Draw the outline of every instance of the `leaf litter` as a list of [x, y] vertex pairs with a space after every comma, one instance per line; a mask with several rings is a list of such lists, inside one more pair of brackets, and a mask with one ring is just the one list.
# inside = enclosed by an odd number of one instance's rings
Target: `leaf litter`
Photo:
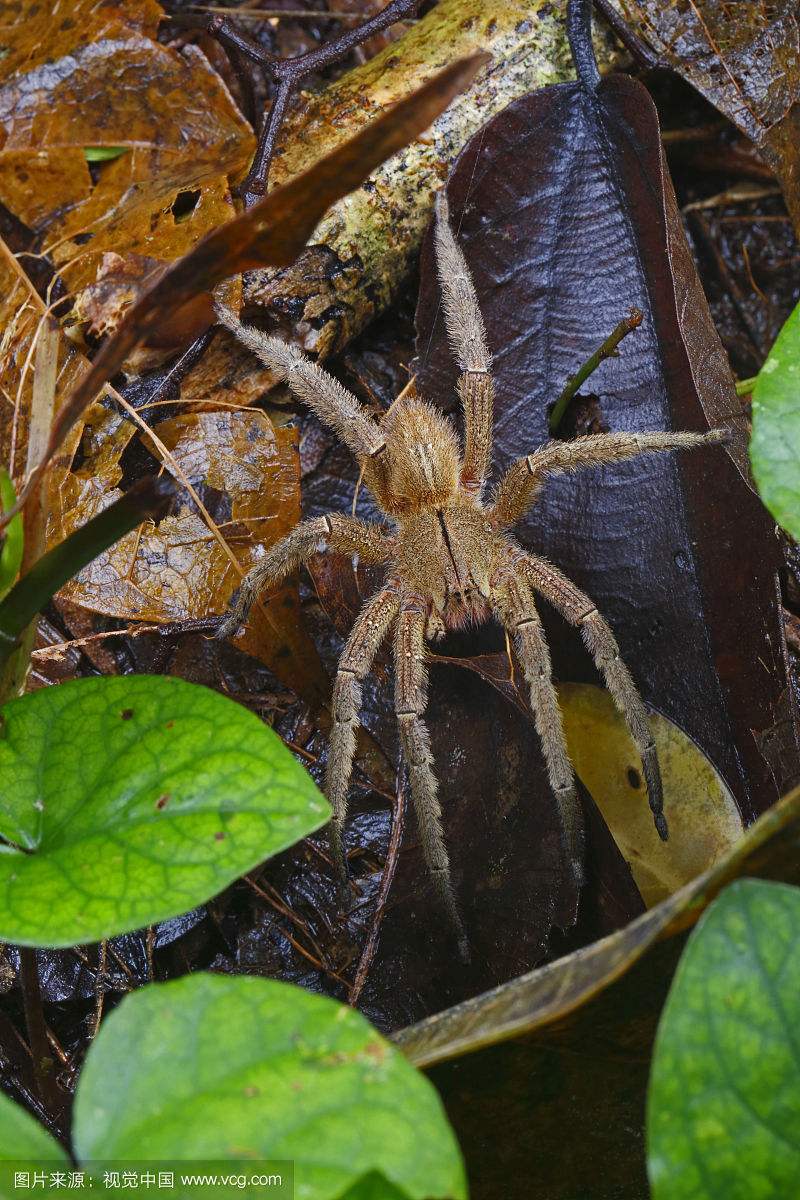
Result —
[[[442, 767], [453, 779], [453, 823], [465, 849], [465, 891], [474, 893], [479, 945], [488, 958], [484, 973], [453, 981], [447, 978], [447, 949], [428, 926], [429, 905], [410, 833], [381, 930], [378, 952], [363, 995], [362, 1006], [387, 1029], [524, 971], [528, 966], [623, 925], [642, 908], [626, 866], [600, 820], [590, 817], [592, 856], [602, 878], [592, 879], [577, 929], [566, 935], [556, 932], [560, 921], [569, 930], [574, 922], [575, 899], [558, 893], [557, 871], [549, 860], [557, 831], [544, 810], [545, 788], [527, 720], [500, 697], [488, 699], [484, 680], [465, 687], [462, 667], [439, 670], [434, 705], [441, 713], [438, 736], [445, 739]], [[391, 824], [384, 795], [377, 794], [363, 778], [356, 800], [351, 838], [360, 900], [346, 922], [339, 923], [324, 861], [324, 841], [312, 839], [239, 886], [202, 916], [186, 952], [221, 969], [244, 968], [283, 976], [317, 989], [337, 991], [354, 970], [354, 954], [362, 944], [379, 882]], [[241, 417], [240, 432], [264, 414], [220, 411], [213, 352], [220, 356], [220, 379], [237, 380], [234, 403], [248, 404], [262, 396], [272, 382], [216, 335], [214, 344], [166, 402], [156, 434], [182, 464], [214, 456], [214, 449], [201, 444], [202, 421], [211, 416], [215, 436], [225, 427], [228, 447], [236, 443], [235, 423], [222, 427], [221, 415]], [[62, 452], [73, 477], [94, 466], [125, 486], [141, 467], [144, 440], [135, 452], [131, 429], [105, 400], [87, 410], [89, 430], [76, 429]], [[298, 706], [275, 706], [268, 696], [268, 716], [290, 742], [301, 748], [314, 773], [326, 741]], [[316, 470], [308, 478], [311, 505], [348, 492], [347, 469], [322, 437]], [[396, 756], [385, 697], [374, 691], [368, 696], [365, 722], [380, 752], [391, 762]], [[226, 523], [247, 510], [246, 502], [188, 474], [227, 537]], [[345, 623], [360, 594], [344, 595], [351, 570], [318, 584], [320, 599]], [[250, 679], [250, 703], [257, 704], [268, 676], [243, 662], [225, 681]], [[315, 609], [315, 598], [305, 594], [303, 605], [328, 663], [330, 631]], [[470, 771], [475, 759], [497, 762], [509, 747], [502, 786]], [[279, 418], [263, 417], [263, 451], [289, 437]], [[160, 259], [144, 236], [145, 225], [131, 218], [132, 254]], [[150, 660], [159, 638], [132, 639], [129, 652], [140, 665]], [[476, 730], [494, 726], [493, 736], [462, 755], [463, 729]], [[107, 252], [99, 241], [87, 284], [95, 282], [99, 253], [122, 251], [122, 270], [138, 263], [110, 239]], [[188, 647], [170, 660], [188, 671], [212, 669], [204, 650], [202, 667]], [[540, 905], [548, 908], [542, 925], [519, 940], [519, 923]], [[127, 563], [108, 565], [114, 588], [128, 588]], [[165, 202], [161, 209], [147, 202], [138, 215], [158, 213], [183, 234]], [[219, 176], [217, 196], [230, 214], [227, 186]], [[170, 408], [179, 399], [210, 413]], [[237, 555], [248, 541], [246, 528], [237, 529]], [[122, 168], [127, 154], [101, 167], [101, 172]], [[521, 845], [532, 850], [536, 861], [519, 863]], [[148, 410], [146, 393], [142, 415], [158, 422], [159, 408]], [[485, 862], [485, 845], [498, 848], [492, 862]], [[522, 812], [533, 792], [538, 798], [530, 813]], [[204, 547], [208, 549], [208, 528], [197, 528]], [[476, 649], [473, 642], [454, 648], [457, 653]], [[503, 930], [502, 945], [493, 938], [492, 928]], [[179, 557], [186, 552], [186, 539], [176, 544]], [[81, 1034], [72, 1029], [73, 1044], [80, 1045]], [[641, 663], [643, 651], [637, 647], [633, 662]], [[513, 858], [517, 875], [506, 866]], [[499, 879], [501, 896], [493, 894]]]

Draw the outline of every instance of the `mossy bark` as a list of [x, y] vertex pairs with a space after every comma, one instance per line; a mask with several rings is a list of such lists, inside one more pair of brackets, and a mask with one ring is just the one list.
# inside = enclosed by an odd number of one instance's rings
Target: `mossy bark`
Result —
[[[270, 176], [273, 187], [285, 182], [455, 59], [482, 49], [492, 57], [471, 88], [456, 99], [424, 136], [386, 162], [363, 186], [332, 208], [318, 227], [308, 249], [291, 268], [253, 272], [245, 289], [246, 303], [266, 308], [309, 350], [323, 358], [339, 350], [375, 316], [392, 302], [417, 253], [432, 210], [432, 199], [464, 144], [494, 115], [526, 92], [574, 77], [564, 24], [566, 0], [441, 0], [435, 8], [377, 56], [316, 95], [303, 94], [300, 105], [287, 121]], [[601, 34], [596, 43], [601, 70], [614, 66], [616, 52], [610, 40]]]

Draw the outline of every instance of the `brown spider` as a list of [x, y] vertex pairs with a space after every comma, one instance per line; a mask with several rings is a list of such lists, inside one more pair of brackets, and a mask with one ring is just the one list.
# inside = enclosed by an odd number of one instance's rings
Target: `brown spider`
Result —
[[392, 525], [388, 530], [336, 512], [300, 523], [249, 572], [217, 636], [224, 638], [238, 630], [259, 592], [277, 583], [318, 551], [328, 550], [387, 567], [385, 583], [358, 616], [339, 662], [332, 702], [333, 723], [324, 789], [332, 806], [331, 847], [339, 872], [346, 877], [343, 832], [364, 680], [386, 635], [394, 628], [395, 705], [426, 864], [464, 949], [466, 941], [452, 886], [428, 731], [424, 722], [427, 688], [426, 641], [441, 639], [445, 631], [496, 616], [512, 638], [523, 669], [552, 788], [560, 810], [566, 854], [578, 884], [582, 881], [583, 825], [545, 638], [533, 597], [541, 594], [580, 631], [639, 749], [657, 832], [667, 839], [658, 759], [644, 704], [620, 655], [613, 633], [590, 599], [551, 563], [524, 550], [506, 532], [532, 507], [548, 475], [643, 454], [728, 441], [727, 431], [611, 433], [550, 442], [509, 466], [488, 503], [482, 497], [491, 455], [493, 388], [485, 331], [468, 267], [449, 226], [446, 200], [442, 192], [437, 201], [436, 254], [448, 334], [461, 371], [458, 388], [464, 411], [465, 438], [463, 452], [454, 426], [444, 414], [414, 394], [401, 397], [377, 423], [337, 381], [283, 340], [243, 326], [229, 311], [220, 311], [220, 320], [300, 397], [356, 456], [365, 483]]

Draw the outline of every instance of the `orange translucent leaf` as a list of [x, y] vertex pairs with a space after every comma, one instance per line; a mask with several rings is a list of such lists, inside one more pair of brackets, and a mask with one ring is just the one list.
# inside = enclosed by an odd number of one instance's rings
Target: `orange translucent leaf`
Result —
[[[201, 495], [242, 572], [250, 569], [269, 546], [289, 531], [300, 518], [299, 468], [296, 430], [274, 427], [266, 414], [256, 410], [193, 413], [162, 422], [153, 432], [172, 455], [173, 463]], [[149, 521], [88, 565], [62, 592], [68, 600], [90, 610], [125, 620], [168, 623], [223, 613], [242, 576], [187, 494], [176, 510], [157, 525]], [[313, 644], [301, 627], [296, 581], [291, 582], [254, 608], [251, 622], [235, 643], [267, 664], [298, 693], [320, 702], [326, 693], [325, 679]], [[119, 495], [120, 456], [134, 432], [130, 424], [112, 416], [103, 422], [101, 437], [91, 431], [82, 448], [94, 443], [95, 451], [63, 482], [61, 515], [51, 522], [50, 539], [57, 542]]]

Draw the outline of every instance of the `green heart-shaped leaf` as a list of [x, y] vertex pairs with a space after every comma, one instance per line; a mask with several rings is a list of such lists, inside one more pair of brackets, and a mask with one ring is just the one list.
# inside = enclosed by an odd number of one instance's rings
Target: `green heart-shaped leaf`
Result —
[[20, 1162], [20, 1167], [25, 1160], [30, 1160], [31, 1167], [46, 1163], [55, 1165], [71, 1163], [68, 1156], [62, 1148], [36, 1119], [6, 1096], [0, 1092], [0, 1162]]
[[209, 899], [237, 877], [326, 823], [330, 809], [312, 780], [270, 729], [249, 711], [211, 690], [163, 676], [78, 679], [12, 700], [0, 710], [4, 722], [0, 747], [0, 834], [8, 844], [0, 846], [0, 939], [20, 944], [57, 947], [98, 940], [178, 915]]
[[702, 916], [684, 951], [659, 1025], [648, 1099], [648, 1167], [655, 1200], [763, 1200], [800, 1195], [800, 888], [746, 879], [729, 886]]
[[165, 984], [149, 985], [126, 997], [106, 1020], [90, 1050], [78, 1086], [74, 1114], [74, 1150], [83, 1164], [98, 1159], [222, 1161], [250, 1164], [293, 1161], [297, 1196], [307, 1200], [334, 1200], [370, 1171], [381, 1173], [402, 1195], [420, 1200], [461, 1200], [467, 1193], [459, 1150], [433, 1086], [356, 1011], [287, 984], [255, 978], [198, 974]]
[[781, 330], [756, 380], [752, 396], [752, 414], [753, 426], [750, 447], [750, 456], [755, 480], [762, 499], [776, 520], [795, 538], [800, 538], [800, 304], [792, 313]]

